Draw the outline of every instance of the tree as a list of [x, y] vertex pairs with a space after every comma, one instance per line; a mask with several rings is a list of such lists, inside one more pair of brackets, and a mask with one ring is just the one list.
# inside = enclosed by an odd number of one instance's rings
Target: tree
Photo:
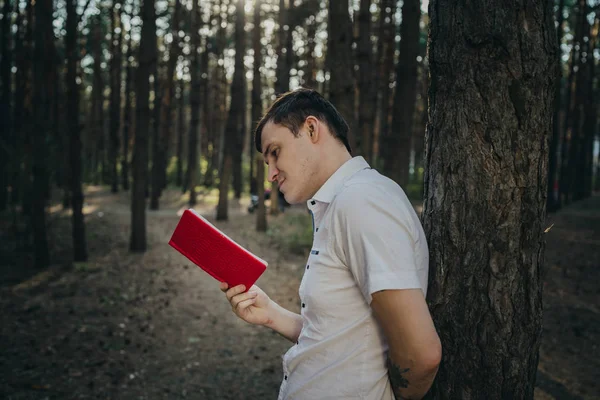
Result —
[[185, 95], [184, 97], [185, 89], [185, 83], [183, 79], [180, 79], [179, 81], [178, 110], [178, 122], [177, 127], [178, 131], [177, 142], [176, 156], [177, 160], [176, 185], [181, 187], [183, 183], [183, 146], [185, 127]]
[[349, 142], [353, 149], [356, 147], [356, 137], [355, 110], [354, 105], [355, 101], [354, 60], [352, 54], [352, 43], [353, 39], [352, 30], [352, 25], [349, 14], [349, 9], [348, 0], [337, 0], [335, 1], [329, 1], [328, 32], [328, 52], [327, 56], [328, 62], [327, 69], [331, 72], [330, 83], [329, 99], [336, 107], [347, 122], [350, 128], [349, 137]]
[[92, 30], [92, 55], [94, 59], [93, 68], [93, 82], [90, 119], [91, 125], [90, 133], [93, 145], [92, 150], [93, 154], [92, 169], [94, 184], [97, 185], [104, 181], [105, 171], [104, 153], [105, 145], [104, 135], [105, 135], [103, 110], [104, 96], [104, 83], [102, 69], [102, 36], [101, 18], [97, 15], [94, 19]]
[[11, 111], [11, 85], [12, 79], [11, 70], [12, 62], [11, 33], [10, 29], [12, 20], [12, 4], [11, 0], [4, 0], [4, 4], [2, 12], [3, 17], [1, 26], [0, 61], [0, 82], [1, 86], [0, 97], [0, 113], [1, 127], [0, 142], [5, 144], [3, 149], [0, 149], [0, 211], [5, 210], [7, 205], [9, 180], [10, 174], [10, 165], [9, 160], [11, 155], [9, 150], [10, 146], [13, 142], [12, 136]]
[[67, 96], [67, 126], [69, 141], [69, 158], [70, 177], [69, 182], [72, 210], [72, 233], [74, 261], [87, 261], [87, 250], [84, 217], [82, 212], [84, 197], [82, 187], [81, 143], [79, 115], [79, 88], [77, 84], [77, 68], [79, 62], [77, 48], [78, 31], [77, 27], [79, 18], [76, 9], [76, 0], [67, 0], [66, 5], [67, 16], [65, 46], [67, 62], [66, 80]]
[[141, 252], [145, 251], [147, 246], [146, 237], [146, 201], [145, 197], [148, 174], [148, 132], [150, 116], [149, 95], [149, 80], [150, 72], [155, 55], [156, 41], [155, 8], [154, 0], [143, 0], [141, 9], [142, 17], [142, 29], [139, 50], [139, 63], [136, 76], [136, 128], [134, 152], [132, 171], [133, 181], [131, 212], [131, 226], [130, 251]]
[[429, 63], [431, 74], [429, 117], [426, 144], [425, 192], [423, 222], [430, 249], [430, 272], [427, 298], [443, 347], [443, 359], [429, 397], [440, 399], [466, 398], [477, 399], [533, 398], [542, 324], [542, 286], [541, 275], [547, 180], [548, 138], [551, 133], [557, 46], [551, 2], [506, 5], [496, 0], [460, 4], [454, 0], [431, 0], [430, 5]]
[[45, 206], [47, 201], [46, 192], [48, 178], [48, 157], [46, 144], [51, 128], [51, 90], [52, 82], [49, 78], [45, 61], [54, 59], [52, 54], [54, 36], [52, 32], [52, 0], [40, 0], [35, 3], [34, 49], [33, 90], [34, 122], [34, 129], [32, 133], [33, 160], [32, 169], [33, 180], [32, 187], [32, 212], [31, 217], [34, 239], [35, 266], [39, 268], [49, 266], [50, 258], [47, 235]]
[[129, 148], [130, 134], [132, 131], [131, 112], [133, 95], [131, 85], [134, 78], [134, 69], [132, 64], [133, 50], [131, 27], [128, 36], [128, 40], [126, 58], [126, 73], [125, 94], [124, 92], [125, 100], [123, 122], [123, 153], [121, 163], [121, 178], [123, 190], [128, 191], [129, 189], [129, 164]]
[[361, 0], [358, 18], [359, 33], [357, 55], [357, 61], [359, 68], [358, 84], [360, 101], [357, 138], [360, 144], [359, 151], [368, 162], [371, 162], [372, 155], [373, 133], [373, 128], [375, 116], [375, 110], [377, 94], [376, 73], [374, 66], [374, 61], [371, 38], [371, 0]]
[[118, 192], [118, 171], [117, 166], [119, 149], [120, 145], [119, 134], [121, 103], [121, 90], [122, 38], [123, 40], [121, 19], [122, 9], [122, 0], [113, 0], [113, 8], [110, 12], [111, 16], [111, 41], [110, 46], [111, 50], [110, 73], [110, 85], [111, 89], [110, 96], [110, 130], [109, 155], [110, 159], [109, 163], [111, 170], [111, 191], [114, 193]]
[[186, 184], [190, 190], [188, 203], [192, 208], [196, 203], [196, 193], [195, 189], [196, 183], [196, 175], [198, 168], [198, 148], [197, 143], [200, 118], [200, 81], [199, 60], [200, 56], [198, 52], [201, 44], [201, 40], [199, 32], [201, 17], [197, 0], [194, 0], [192, 5], [191, 26], [191, 47], [192, 47], [190, 68], [191, 72], [190, 95], [190, 101], [191, 113], [188, 140], [188, 159], [186, 177]]
[[244, 0], [238, 0], [236, 10], [235, 35], [235, 60], [233, 80], [231, 86], [231, 103], [225, 131], [224, 160], [223, 168], [221, 174], [219, 188], [219, 200], [217, 210], [217, 220], [228, 220], [228, 193], [233, 167], [233, 153], [239, 140], [239, 135], [243, 135], [243, 120], [245, 113], [245, 98], [239, 94], [246, 89], [245, 81], [243, 59], [245, 51], [245, 44], [244, 29], [245, 21]]
[[[261, 71], [260, 68], [262, 64], [262, 47], [260, 42], [261, 36], [261, 17], [260, 12], [261, 4], [261, 0], [256, 0], [254, 8], [253, 53], [254, 51], [253, 70], [252, 95], [252, 115], [253, 127], [258, 123], [263, 113], [263, 106], [261, 97], [262, 87]], [[266, 211], [264, 201], [264, 161], [261, 155], [256, 157], [256, 180], [255, 187], [259, 200], [257, 212], [256, 227], [257, 231], [266, 231], [267, 227]], [[255, 151], [253, 140], [253, 135], [250, 135], [251, 139], [250, 148], [253, 154]]]
[[392, 123], [392, 131], [384, 148], [384, 173], [404, 188], [408, 183], [412, 132], [417, 90], [417, 57], [419, 53], [419, 40], [420, 4], [419, 0], [404, 0], [402, 10], [401, 40], [399, 47], [399, 59], [396, 66], [396, 88], [394, 96], [394, 101]]

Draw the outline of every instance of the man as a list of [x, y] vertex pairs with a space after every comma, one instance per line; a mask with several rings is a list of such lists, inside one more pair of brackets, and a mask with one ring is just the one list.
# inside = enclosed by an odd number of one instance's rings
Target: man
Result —
[[300, 315], [285, 309], [273, 301], [256, 285], [248, 290], [241, 285], [229, 289], [224, 282], [220, 285], [237, 316], [250, 323], [270, 327], [294, 343], [283, 359], [283, 378], [278, 399], [395, 399], [421, 399], [430, 388], [441, 358], [441, 345], [425, 300], [428, 274], [428, 248], [420, 221], [402, 189], [394, 182], [370, 168], [362, 157], [352, 158], [347, 138], [348, 126], [334, 106], [314, 90], [298, 89], [279, 97], [258, 124], [255, 134], [255, 147], [264, 154], [269, 181], [276, 182], [290, 204], [306, 202], [313, 216], [314, 241], [299, 290], [301, 302]]

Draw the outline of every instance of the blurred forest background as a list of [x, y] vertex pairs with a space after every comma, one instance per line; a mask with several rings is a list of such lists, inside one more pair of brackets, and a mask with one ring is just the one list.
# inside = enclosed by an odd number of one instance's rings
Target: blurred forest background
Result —
[[[402, 186], [419, 212], [427, 200], [426, 131], [440, 128], [429, 113], [434, 95], [443, 98], [446, 86], [429, 85], [441, 73], [433, 74], [429, 64], [430, 20], [436, 12], [426, 0], [0, 0], [0, 242], [2, 305], [0, 336], [8, 349], [0, 360], [0, 394], [16, 398], [187, 398], [272, 398], [277, 391], [284, 343], [222, 318], [229, 311], [214, 284], [181, 262], [182, 258], [166, 245], [182, 210], [194, 206], [239, 242], [272, 263], [261, 284], [283, 305], [294, 308], [306, 251], [313, 244], [309, 218], [303, 206], [282, 208], [276, 187], [265, 181], [264, 162], [252, 144], [254, 124], [278, 94], [300, 87], [314, 88], [330, 99], [350, 124], [353, 155], [359, 155]], [[530, 288], [545, 288], [544, 336], [537, 379], [536, 399], [595, 397], [600, 379], [596, 344], [600, 331], [600, 312], [597, 308], [600, 200], [599, 123], [600, 0], [554, 0], [551, 9], [559, 52], [542, 49], [556, 61], [552, 126], [539, 151], [548, 162], [540, 164], [541, 176], [528, 187], [547, 187], [545, 210], [515, 202], [509, 225], [515, 232], [536, 231], [538, 222], [548, 227], [547, 276]], [[472, 207], [471, 197], [463, 205], [468, 212], [462, 215], [468, 240], [487, 240], [473, 221], [489, 222], [491, 239], [496, 221], [485, 207]], [[530, 260], [503, 252], [514, 279]], [[484, 194], [495, 181], [467, 171], [465, 180], [480, 185]], [[503, 48], [503, 41], [492, 36], [487, 43], [468, 43], [471, 49]], [[476, 51], [470, 54], [446, 53], [452, 64], [474, 62]], [[486, 25], [471, 14], [464, 29], [485, 34]], [[501, 156], [530, 151], [513, 137]], [[489, 88], [479, 88], [487, 111], [497, 106]], [[519, 125], [533, 116], [521, 114], [518, 101], [514, 103]], [[457, 164], [442, 164], [443, 176], [451, 176]], [[465, 197], [459, 193], [445, 207], [457, 216], [452, 206]], [[520, 97], [519, 86], [508, 85], [511, 99]], [[507, 122], [501, 134], [520, 132]], [[539, 330], [519, 332], [539, 339]], [[496, 279], [519, 283], [507, 274]], [[250, 215], [248, 205], [256, 204], [256, 212]], [[254, 367], [247, 376], [242, 364]], [[504, 99], [504, 85], [495, 100]], [[464, 385], [474, 385], [475, 380], [462, 379]], [[495, 349], [493, 357], [509, 352]], [[529, 304], [523, 297], [514, 304]], [[521, 249], [530, 251], [523, 238]]]

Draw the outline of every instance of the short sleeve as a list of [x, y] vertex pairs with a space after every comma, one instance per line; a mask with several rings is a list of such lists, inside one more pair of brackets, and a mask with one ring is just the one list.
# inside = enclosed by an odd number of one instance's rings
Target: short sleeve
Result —
[[374, 185], [356, 184], [345, 188], [336, 198], [332, 224], [334, 239], [332, 243], [334, 253], [350, 270], [368, 304], [372, 302], [372, 294], [380, 290], [399, 289], [423, 289], [419, 279], [418, 268], [415, 258], [415, 234], [414, 223], [404, 203]]

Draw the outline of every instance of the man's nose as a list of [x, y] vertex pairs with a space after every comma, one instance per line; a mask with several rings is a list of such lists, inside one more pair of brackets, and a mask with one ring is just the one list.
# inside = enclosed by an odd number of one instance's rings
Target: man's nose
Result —
[[270, 182], [274, 182], [277, 178], [279, 171], [274, 164], [275, 163], [272, 163], [268, 165], [268, 181]]

